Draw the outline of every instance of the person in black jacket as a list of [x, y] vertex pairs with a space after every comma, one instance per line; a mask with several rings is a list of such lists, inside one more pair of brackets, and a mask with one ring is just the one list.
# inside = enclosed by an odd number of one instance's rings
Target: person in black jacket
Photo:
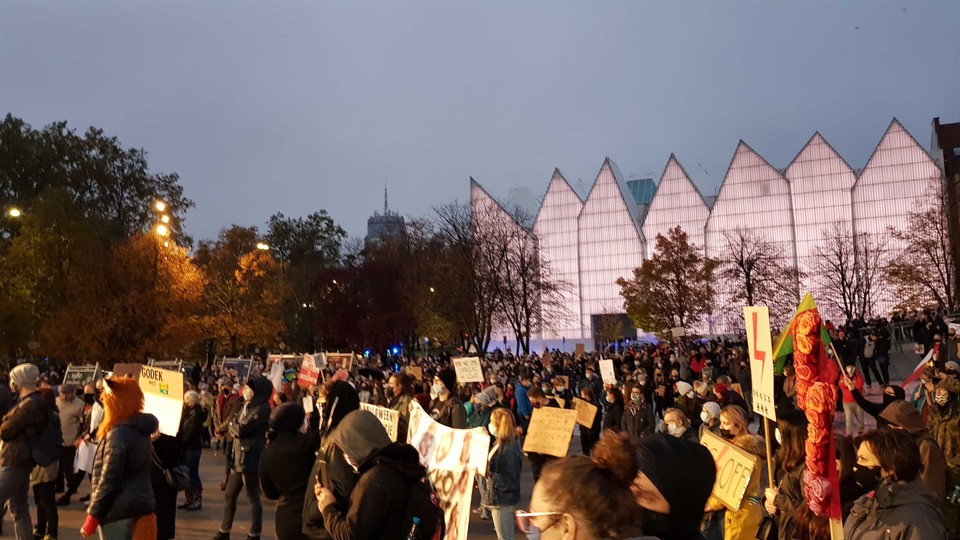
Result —
[[623, 395], [620, 389], [616, 387], [610, 387], [606, 393], [606, 403], [607, 401], [606, 413], [603, 418], [603, 422], [602, 427], [603, 431], [610, 430], [618, 434], [622, 429], [622, 420], [624, 412], [624, 400]]
[[349, 508], [344, 508], [330, 490], [318, 485], [314, 487], [327, 531], [336, 540], [361, 539], [404, 540], [412, 527], [411, 516], [407, 516], [408, 494], [411, 485], [422, 480], [426, 475], [426, 470], [419, 462], [419, 455], [414, 447], [404, 443], [392, 443], [380, 421], [370, 411], [358, 410], [347, 415], [336, 432], [334, 441], [361, 475], [350, 497]]
[[315, 454], [319, 448], [320, 438], [316, 429], [308, 429], [306, 434], [299, 432], [305, 421], [305, 412], [300, 403], [285, 403], [276, 408], [271, 414], [268, 438], [271, 442], [262, 454], [260, 476], [261, 485], [264, 495], [271, 500], [278, 500], [275, 517], [277, 540], [307, 540], [302, 530], [302, 510], [308, 485], [312, 485], [310, 474]]
[[600, 438], [602, 421], [602, 410], [594, 396], [593, 391], [589, 386], [583, 386], [580, 391], [580, 398], [597, 407], [597, 411], [594, 417], [594, 420], [590, 428], [579, 426], [582, 455], [590, 456], [592, 448]]
[[153, 434], [153, 460], [151, 465], [150, 478], [156, 505], [157, 527], [157, 540], [174, 540], [176, 531], [176, 518], [178, 490], [168, 484], [163, 470], [177, 466], [181, 463], [181, 455], [180, 444], [177, 438], [167, 435], [163, 435], [158, 432]]
[[155, 508], [155, 502], [150, 481], [150, 465], [152, 461], [151, 435], [159, 429], [159, 422], [155, 416], [141, 412], [143, 405], [143, 394], [136, 380], [125, 378], [116, 380], [106, 380], [102, 397], [105, 411], [104, 419], [99, 425], [97, 434], [100, 441], [93, 467], [92, 478], [92, 491], [86, 519], [81, 529], [83, 537], [91, 536], [99, 526], [101, 538], [129, 540], [140, 537], [136, 531], [150, 528]]
[[245, 489], [251, 508], [251, 525], [248, 535], [248, 540], [259, 540], [262, 527], [262, 503], [260, 495], [259, 467], [261, 457], [265, 444], [270, 414], [270, 408], [268, 402], [273, 390], [272, 382], [263, 377], [256, 377], [249, 380], [243, 390], [244, 405], [236, 418], [229, 426], [230, 433], [234, 437], [232, 469], [228, 478], [225, 493], [225, 503], [222, 523], [214, 540], [229, 540], [236, 511], [237, 500], [241, 490]]
[[446, 368], [439, 371], [435, 377], [431, 393], [430, 413], [434, 420], [445, 426], [460, 429], [467, 429], [466, 411], [462, 401], [456, 396], [456, 375], [454, 369]]
[[189, 391], [184, 394], [184, 406], [179, 431], [177, 437], [181, 446], [183, 460], [189, 470], [190, 478], [190, 487], [185, 490], [186, 502], [178, 508], [190, 511], [201, 510], [203, 485], [199, 475], [199, 468], [203, 445], [204, 423], [207, 417], [207, 411], [202, 407], [200, 395], [195, 391]]

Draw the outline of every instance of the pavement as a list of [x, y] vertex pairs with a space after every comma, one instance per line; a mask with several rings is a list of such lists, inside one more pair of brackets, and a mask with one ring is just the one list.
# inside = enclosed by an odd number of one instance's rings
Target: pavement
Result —
[[[215, 456], [213, 450], [205, 449], [201, 462], [201, 477], [205, 485], [203, 510], [191, 512], [177, 510], [177, 539], [190, 540], [210, 540], [217, 533], [223, 509], [223, 493], [218, 489], [223, 476], [223, 455]], [[919, 360], [913, 351], [912, 342], [893, 346], [891, 354], [890, 377], [895, 382], [901, 381], [911, 373]], [[85, 516], [85, 506], [80, 503], [78, 498], [74, 498], [73, 505], [60, 508], [60, 540], [80, 540], [79, 529]], [[469, 532], [469, 539], [495, 540], [496, 536], [492, 522], [488, 520], [480, 520], [478, 514], [472, 514]], [[249, 527], [249, 511], [242, 493], [231, 537], [238, 540], [244, 540]], [[275, 502], [264, 500], [264, 522], [262, 538], [268, 540], [276, 540], [274, 520]], [[527, 508], [533, 485], [532, 473], [529, 464], [525, 460], [521, 483], [522, 500], [520, 508]], [[876, 382], [866, 393], [868, 399], [879, 401], [882, 390]], [[842, 412], [836, 415], [835, 426], [838, 433], [844, 433], [844, 422]], [[579, 438], [575, 435], [571, 441], [570, 454], [580, 454]], [[8, 515], [3, 526], [6, 537], [12, 537], [13, 526]], [[89, 492], [89, 485], [86, 479], [78, 492], [83, 495]], [[874, 420], [867, 415], [867, 429], [874, 427]], [[474, 505], [479, 499], [479, 494], [475, 490]], [[523, 534], [518, 531], [517, 538], [524, 538]], [[33, 508], [30, 513], [35, 516]]]

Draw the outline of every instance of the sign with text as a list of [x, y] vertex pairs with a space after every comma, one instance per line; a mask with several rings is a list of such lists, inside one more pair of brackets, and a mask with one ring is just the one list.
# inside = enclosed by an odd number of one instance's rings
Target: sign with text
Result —
[[323, 353], [324, 365], [325, 365], [334, 369], [343, 369], [348, 372], [352, 370], [354, 354], [352, 353], [341, 353], [337, 352], [331, 353]]
[[609, 359], [601, 359], [599, 362], [599, 368], [602, 380], [604, 384], [616, 385], [617, 383], [613, 360]]
[[576, 423], [586, 428], [592, 428], [598, 409], [596, 406], [582, 399], [574, 397], [573, 399], [574, 409], [577, 413]]
[[399, 411], [366, 403], [361, 403], [360, 408], [371, 412], [380, 420], [392, 441], [397, 442], [399, 418]]
[[312, 385], [317, 385], [320, 376], [320, 372], [316, 365], [313, 355], [304, 355], [304, 356], [298, 378], [299, 385], [302, 387], [308, 387]]
[[712, 495], [716, 497], [726, 506], [732, 510], [739, 510], [742, 500], [756, 468], [758, 458], [705, 429], [701, 438], [701, 444], [707, 448], [713, 456], [717, 467], [717, 474]]
[[179, 431], [181, 415], [183, 407], [184, 381], [182, 372], [147, 366], [141, 366], [138, 382], [144, 396], [144, 405], [143, 412], [152, 414], [159, 419], [161, 433], [175, 437]]
[[228, 377], [233, 377], [237, 383], [245, 384], [250, 374], [251, 359], [235, 358], [222, 358], [221, 365], [222, 374]]
[[423, 381], [423, 371], [422, 367], [418, 366], [407, 366], [406, 371], [410, 376], [419, 381]]
[[468, 357], [464, 358], [458, 358], [452, 359], [457, 376], [459, 383], [482, 383], [484, 380], [482, 368], [479, 357]]
[[671, 334], [673, 338], [680, 338], [685, 336], [686, 332], [684, 327], [675, 327], [671, 328]]
[[752, 402], [753, 410], [772, 421], [776, 422], [774, 386], [774, 362], [771, 339], [769, 313], [767, 306], [744, 306], [744, 314], [750, 362], [752, 389]]
[[419, 451], [420, 462], [427, 470], [444, 510], [446, 526], [446, 540], [467, 540], [472, 503], [474, 473], [485, 475], [490, 438], [481, 428], [467, 429], [454, 429], [439, 424], [414, 400], [411, 405], [407, 442]]
[[585, 344], [581, 343], [577, 343], [575, 346], [575, 355], [579, 356], [583, 356], [585, 353]]
[[99, 364], [93, 365], [77, 365], [69, 364], [63, 378], [63, 383], [70, 383], [82, 386], [87, 383], [95, 382], [99, 377], [100, 372], [99, 368]]
[[534, 409], [523, 446], [523, 451], [562, 457], [567, 455], [574, 427], [579, 413], [574, 410], [549, 407], [541, 407]]

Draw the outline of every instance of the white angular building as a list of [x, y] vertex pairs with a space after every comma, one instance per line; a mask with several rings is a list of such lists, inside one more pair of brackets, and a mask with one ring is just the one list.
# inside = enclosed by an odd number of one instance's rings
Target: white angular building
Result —
[[[837, 223], [848, 224], [851, 232], [882, 236], [891, 256], [908, 247], [889, 240], [889, 228], [903, 227], [912, 211], [924, 205], [937, 204], [936, 195], [943, 183], [943, 171], [895, 118], [861, 171], [855, 170], [816, 132], [785, 169], [776, 169], [742, 140], [738, 144], [715, 200], [709, 205], [675, 156], [670, 155], [651, 201], [641, 201], [632, 193], [612, 160], [606, 158], [586, 199], [582, 199], [557, 169], [553, 174], [531, 230], [539, 245], [540, 254], [551, 275], [568, 285], [561, 301], [570, 315], [541, 331], [532, 348], [555, 347], [571, 351], [578, 342], [593, 350], [598, 317], [625, 314], [616, 279], [629, 277], [655, 249], [656, 236], [679, 224], [688, 234], [693, 244], [702, 245], [708, 257], [721, 257], [729, 234], [743, 228], [781, 246], [784, 262], [809, 274], [814, 250], [825, 229]], [[876, 315], [885, 315], [893, 300], [887, 296], [879, 299]], [[488, 195], [483, 190], [471, 189], [474, 204]], [[627, 328], [624, 337], [643, 336], [643, 331]], [[801, 292], [811, 289], [809, 277], [798, 284]], [[739, 312], [742, 306], [728, 306]]]

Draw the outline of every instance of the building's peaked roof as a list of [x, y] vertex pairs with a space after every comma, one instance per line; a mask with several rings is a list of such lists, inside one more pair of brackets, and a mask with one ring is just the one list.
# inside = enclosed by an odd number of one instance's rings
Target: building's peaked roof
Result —
[[547, 202], [548, 197], [561, 191], [569, 191], [576, 199], [582, 209], [583, 200], [579, 193], [572, 186], [566, 179], [559, 168], [555, 168], [552, 176], [542, 200], [536, 216], [533, 222], [534, 224], [538, 221], [543, 209]]
[[753, 156], [759, 159], [761, 163], [768, 168], [780, 179], [786, 183], [787, 181], [779, 170], [774, 167], [761, 155], [741, 139], [738, 144], [718, 191], [714, 204], [718, 201], [722, 200], [724, 195], [724, 189], [727, 184], [730, 177], [730, 173], [733, 169], [739, 160], [747, 159], [748, 156]]
[[871, 154], [863, 168], [859, 173], [855, 185], [859, 184], [864, 172], [870, 169], [871, 163], [876, 159], [879, 152], [884, 145], [889, 139], [905, 134], [916, 148], [920, 152], [929, 160], [931, 164], [939, 170], [940, 166], [931, 158], [929, 154], [919, 143], [916, 139], [899, 121], [895, 116], [891, 121], [880, 140]]
[[[495, 206], [496, 210], [502, 213], [506, 217], [510, 219], [515, 224], [522, 229], [529, 232], [529, 229], [523, 223], [519, 222], [513, 214], [507, 210], [501, 202], [494, 197], [477, 181], [472, 177], [470, 177], [471, 187], [471, 203], [473, 202], [473, 193], [480, 193], [482, 197], [486, 198]], [[473, 209], [473, 205], [471, 204], [471, 212]]]
[[[701, 201], [709, 208], [705, 198], [698, 188], [674, 153], [671, 153], [661, 175], [657, 189], [658, 193], [668, 176], [668, 172], [672, 169], [679, 171], [681, 176], [692, 190], [699, 196]], [[656, 193], [654, 193], [654, 200], [656, 197]]]
[[636, 231], [640, 239], [644, 238], [643, 234], [640, 228], [640, 221], [639, 210], [627, 185], [619, 169], [613, 160], [607, 157], [603, 163], [584, 203], [584, 209], [587, 207], [602, 177], [605, 169], [609, 170], [618, 190], [625, 207], [630, 215]]
[[838, 158], [844, 165], [848, 169], [853, 173], [854, 169], [849, 164], [823, 136], [819, 131], [816, 131], [795, 156], [785, 170], [789, 173], [790, 168], [806, 153], [811, 151], [816, 147], [822, 145], [833, 155], [831, 156]]

